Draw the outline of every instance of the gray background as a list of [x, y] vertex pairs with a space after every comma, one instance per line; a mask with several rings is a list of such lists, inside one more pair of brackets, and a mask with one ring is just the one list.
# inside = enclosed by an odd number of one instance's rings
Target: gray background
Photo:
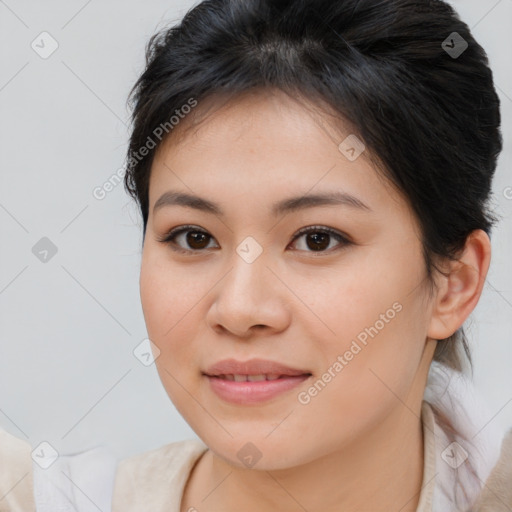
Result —
[[[138, 288], [141, 235], [141, 223], [136, 209], [120, 184], [99, 201], [92, 193], [123, 166], [128, 137], [126, 96], [143, 67], [144, 48], [149, 36], [169, 22], [178, 21], [193, 3], [189, 1], [48, 1], [0, 0], [0, 42], [2, 63], [0, 67], [0, 218], [2, 249], [0, 253], [0, 426], [35, 446], [46, 439], [62, 454], [105, 444], [120, 458], [177, 440], [196, 437], [172, 405], [160, 383], [154, 365], [146, 367], [135, 358], [132, 351], [146, 336]], [[475, 383], [488, 401], [492, 418], [503, 426], [512, 426], [512, 273], [510, 269], [512, 193], [512, 89], [512, 72], [509, 57], [512, 46], [512, 0], [453, 0], [453, 4], [488, 53], [502, 104], [504, 149], [494, 182], [494, 209], [503, 219], [493, 235], [493, 261], [483, 296], [468, 325], [475, 362]], [[30, 45], [45, 30], [58, 42], [58, 49], [46, 59], [41, 58]], [[59, 251], [44, 264], [31, 251], [42, 237], [48, 237]], [[448, 35], [439, 34], [440, 43]]]

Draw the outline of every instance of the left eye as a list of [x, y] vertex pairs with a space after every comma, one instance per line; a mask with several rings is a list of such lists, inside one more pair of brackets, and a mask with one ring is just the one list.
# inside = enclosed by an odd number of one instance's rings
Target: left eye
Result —
[[312, 250], [306, 252], [327, 252], [328, 249], [333, 249], [330, 246], [333, 238], [337, 241], [339, 246], [343, 247], [349, 245], [351, 242], [342, 234], [330, 228], [319, 226], [314, 226], [312, 227], [304, 228], [297, 233], [294, 237], [293, 242], [303, 237], [304, 237], [305, 247]]
[[[183, 226], [172, 230], [163, 237], [158, 239], [159, 242], [167, 244], [175, 251], [183, 253], [194, 253], [202, 252], [206, 249], [210, 249], [213, 247], [207, 247], [213, 238], [209, 233], [193, 226]], [[341, 248], [352, 243], [348, 238], [339, 232], [327, 227], [321, 226], [311, 226], [313, 227], [304, 228], [294, 235], [291, 245], [302, 238], [304, 238], [303, 248], [298, 248], [307, 252], [326, 252], [332, 248], [333, 238]], [[188, 249], [179, 243], [182, 238], [181, 243], [186, 243]]]

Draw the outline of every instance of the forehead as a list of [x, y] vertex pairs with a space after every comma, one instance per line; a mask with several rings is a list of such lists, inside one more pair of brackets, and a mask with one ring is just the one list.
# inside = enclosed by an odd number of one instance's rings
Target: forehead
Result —
[[[326, 149], [319, 146], [318, 131], [323, 132], [324, 144], [328, 141], [337, 148], [340, 142], [355, 131], [350, 124], [325, 103], [314, 103], [301, 96], [293, 97], [277, 89], [248, 91], [233, 97], [218, 94], [210, 96], [201, 102], [176, 128], [159, 148], [165, 151], [171, 145], [176, 153], [186, 146], [221, 144], [226, 140], [231, 141], [245, 142], [250, 139], [255, 149], [260, 141], [267, 146], [271, 143], [285, 150], [291, 146], [294, 151], [298, 151], [297, 142], [310, 138], [309, 149]], [[367, 158], [368, 152], [361, 156]]]
[[350, 125], [337, 118], [334, 125], [332, 114], [307, 103], [298, 102], [281, 92], [247, 94], [229, 101], [210, 99], [197, 107], [193, 115], [185, 119], [172, 136], [166, 139], [158, 149], [152, 167], [150, 183], [150, 205], [152, 209], [160, 194], [167, 188], [190, 189], [204, 196], [213, 195], [226, 198], [226, 192], [239, 194], [248, 198], [278, 198], [309, 192], [341, 191], [364, 198], [367, 203], [389, 202], [390, 198], [400, 202], [398, 193], [376, 168], [366, 149], [353, 161], [340, 148], [340, 143], [353, 138]]

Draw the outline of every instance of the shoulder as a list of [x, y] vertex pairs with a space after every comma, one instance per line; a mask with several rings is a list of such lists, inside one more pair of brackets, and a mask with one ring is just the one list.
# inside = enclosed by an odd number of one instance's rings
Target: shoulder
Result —
[[510, 429], [503, 440], [499, 459], [486, 482], [475, 508], [475, 512], [507, 512], [512, 510], [512, 490], [511, 486], [512, 480], [512, 429]]
[[32, 462], [31, 453], [32, 449], [29, 443], [10, 434], [0, 428], [0, 512], [28, 512], [35, 511], [35, 504], [33, 492], [33, 483]]
[[125, 459], [119, 462], [115, 479], [113, 502], [113, 512], [127, 512], [145, 509], [156, 512], [160, 510], [172, 510], [178, 506], [185, 484], [194, 465], [208, 447], [200, 440], [186, 440], [168, 444], [156, 449], [145, 452]]
[[120, 476], [138, 479], [143, 479], [151, 473], [161, 472], [164, 471], [166, 477], [179, 473], [183, 466], [188, 464], [206, 450], [206, 445], [198, 440], [186, 440], [168, 444], [156, 449], [152, 450], [124, 459], [119, 463], [117, 475], [118, 480]]
[[460, 509], [476, 512], [499, 512], [512, 510], [512, 493], [509, 489], [512, 478], [512, 432], [506, 433], [497, 422], [490, 421], [482, 428], [482, 418], [492, 417], [486, 402], [476, 388], [469, 376], [438, 363], [434, 362], [431, 367], [424, 398], [432, 408], [435, 421], [434, 428], [436, 467], [435, 484], [432, 511]]

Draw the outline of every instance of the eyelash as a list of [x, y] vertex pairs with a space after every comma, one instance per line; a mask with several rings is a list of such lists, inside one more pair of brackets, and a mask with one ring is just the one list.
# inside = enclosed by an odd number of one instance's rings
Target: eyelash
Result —
[[[178, 253], [190, 255], [193, 253], [201, 253], [206, 251], [208, 249], [184, 249], [176, 245], [175, 238], [183, 233], [190, 232], [195, 232], [204, 234], [210, 236], [210, 240], [214, 238], [209, 233], [192, 225], [186, 225], [172, 229], [162, 237], [157, 238], [158, 242], [169, 245], [172, 250]], [[316, 255], [329, 254], [334, 250], [339, 250], [345, 247], [354, 244], [348, 237], [337, 231], [325, 226], [309, 226], [298, 231], [294, 236], [292, 240], [292, 243], [305, 234], [316, 233], [326, 234], [331, 236], [341, 243], [341, 246], [337, 248], [319, 251], [304, 251]]]

